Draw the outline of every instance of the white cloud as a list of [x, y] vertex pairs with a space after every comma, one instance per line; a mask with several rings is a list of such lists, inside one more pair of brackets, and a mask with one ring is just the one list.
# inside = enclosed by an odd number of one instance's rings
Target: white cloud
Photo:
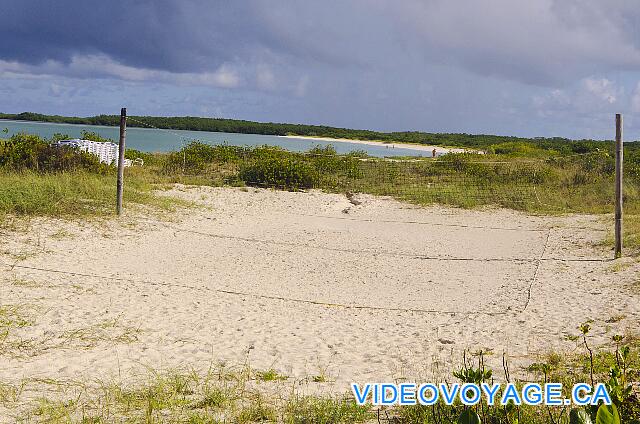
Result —
[[133, 82], [156, 82], [189, 85], [199, 85], [226, 88], [234, 88], [240, 86], [242, 81], [238, 73], [229, 64], [224, 64], [214, 71], [195, 73], [181, 73], [134, 67], [121, 64], [104, 55], [75, 55], [68, 64], [53, 60], [49, 60], [39, 65], [30, 65], [17, 62], [0, 60], [0, 74], [4, 77], [31, 75], [36, 77], [51, 76], [60, 76], [68, 78], [94, 79], [99, 78], [110, 78]]
[[[601, 118], [607, 135], [611, 109], [632, 106], [640, 113], [640, 88], [628, 76], [640, 71], [640, 11], [635, 0], [458, 0], [325, 0], [321, 2], [254, 0], [227, 2], [206, 0], [142, 2], [117, 8], [125, 0], [113, 0], [103, 7], [78, 0], [57, 0], [55, 8], [39, 8], [32, 2], [5, 0], [12, 14], [0, 14], [0, 33], [7, 42], [0, 45], [0, 77], [26, 102], [26, 82], [49, 89], [50, 79], [84, 87], [85, 91], [105, 92], [104, 87], [112, 87], [115, 106], [128, 94], [116, 88], [122, 83], [152, 97], [164, 91], [169, 110], [210, 111], [213, 95], [226, 95], [225, 108], [245, 118], [304, 122], [392, 130], [411, 129], [522, 134], [562, 134], [583, 137]], [[181, 91], [201, 93], [196, 104], [181, 101]], [[112, 27], [118, 21], [118, 32], [101, 34], [95, 29]], [[79, 97], [54, 86], [50, 93]], [[47, 93], [37, 101], [50, 100]]]
[[546, 116], [561, 111], [584, 114], [585, 113], [605, 112], [611, 110], [612, 105], [620, 103], [622, 97], [624, 97], [624, 90], [614, 82], [606, 78], [587, 77], [564, 89], [554, 89], [543, 95], [538, 95], [533, 97], [533, 105], [539, 115]]
[[614, 83], [605, 78], [598, 79], [590, 78], [584, 78], [583, 83], [585, 89], [596, 97], [610, 104], [615, 103], [617, 98], [617, 90]]
[[594, 73], [603, 73], [611, 69], [640, 70], [640, 45], [633, 22], [640, 17], [640, 13], [627, 0], [619, 0], [612, 4], [595, 0], [459, 0], [405, 0], [401, 2], [389, 0], [328, 0], [316, 3], [283, 0], [276, 4], [267, 0], [256, 0], [256, 15], [267, 30], [270, 49], [285, 58], [290, 55], [309, 61], [323, 62], [335, 67], [357, 66], [386, 70], [402, 66], [453, 65], [482, 76], [495, 76], [534, 85], [559, 86]]

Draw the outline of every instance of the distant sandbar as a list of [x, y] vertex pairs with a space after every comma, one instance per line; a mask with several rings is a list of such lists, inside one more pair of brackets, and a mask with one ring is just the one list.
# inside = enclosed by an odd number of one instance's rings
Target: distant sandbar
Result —
[[280, 137], [288, 138], [310, 140], [315, 140], [331, 142], [359, 144], [366, 145], [386, 147], [391, 149], [398, 148], [432, 153], [435, 148], [436, 154], [439, 155], [449, 153], [458, 153], [471, 152], [471, 150], [460, 148], [447, 148], [439, 146], [427, 145], [412, 143], [397, 143], [367, 140], [348, 139], [340, 138], [318, 137], [291, 135], [282, 136]]

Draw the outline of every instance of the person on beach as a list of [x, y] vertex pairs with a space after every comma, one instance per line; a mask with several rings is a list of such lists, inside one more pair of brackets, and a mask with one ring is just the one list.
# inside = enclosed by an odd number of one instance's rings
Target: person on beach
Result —
[[435, 158], [436, 158], [437, 152], [438, 151], [434, 148], [432, 151], [432, 157]]

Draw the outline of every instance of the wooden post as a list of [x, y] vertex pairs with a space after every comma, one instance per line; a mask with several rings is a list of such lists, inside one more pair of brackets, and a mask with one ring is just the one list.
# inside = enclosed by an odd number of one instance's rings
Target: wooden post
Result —
[[120, 130], [119, 147], [118, 164], [117, 187], [117, 214], [120, 215], [122, 214], [123, 199], [123, 189], [124, 167], [125, 142], [126, 136], [126, 108], [121, 108]]
[[615, 258], [620, 258], [622, 255], [622, 242], [623, 199], [623, 118], [621, 114], [616, 114], [616, 125], [615, 156], [616, 160], [615, 167]]

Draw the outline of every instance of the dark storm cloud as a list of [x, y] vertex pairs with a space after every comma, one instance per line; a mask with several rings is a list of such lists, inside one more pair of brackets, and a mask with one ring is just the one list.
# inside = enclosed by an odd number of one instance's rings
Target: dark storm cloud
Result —
[[573, 77], [576, 72], [587, 74], [608, 68], [638, 69], [640, 65], [638, 21], [640, 17], [640, 8], [634, 7], [634, 1], [540, 0], [536, 2], [504, 0], [452, 2], [443, 0], [406, 0], [402, 2], [379, 0], [324, 1], [318, 2], [250, 0], [229, 1], [213, 0], [110, 0], [3, 0], [3, 12], [0, 16], [0, 59], [36, 64], [51, 60], [68, 63], [73, 56], [103, 54], [124, 65], [175, 72], [196, 72], [215, 69], [224, 63], [235, 62], [241, 64], [269, 61], [276, 65], [311, 66], [320, 63], [339, 68], [355, 65], [387, 68], [433, 64], [452, 64], [482, 75], [492, 75], [533, 84], [553, 84]]
[[[321, 0], [0, 0], [0, 81], [32, 83], [37, 87], [17, 103], [22, 110], [59, 95], [71, 102], [81, 97], [68, 87], [84, 86], [83, 106], [102, 95], [119, 105], [119, 89], [103, 90], [123, 83], [140, 94], [128, 99], [154, 111], [157, 93], [165, 93], [164, 109], [187, 113], [217, 110], [242, 118], [319, 123], [372, 128], [527, 133], [537, 135], [536, 128], [545, 128], [544, 132], [576, 135], [572, 128], [585, 128], [585, 122], [602, 119], [605, 134], [610, 109], [640, 111], [640, 11], [635, 0]], [[100, 109], [100, 98], [93, 107], [78, 106], [78, 114]], [[198, 93], [181, 104], [181, 91]], [[55, 113], [64, 101], [48, 106]], [[549, 121], [559, 116], [557, 125]]]
[[245, 55], [252, 47], [252, 40], [261, 39], [260, 26], [241, 24], [252, 19], [248, 3], [220, 1], [145, 0], [137, 1], [111, 0], [3, 0], [3, 12], [0, 16], [0, 32], [3, 42], [0, 46], [0, 57], [6, 60], [14, 60], [30, 64], [37, 64], [49, 60], [69, 62], [74, 55], [104, 54], [125, 65], [173, 71], [196, 71], [216, 66], [234, 57]]

